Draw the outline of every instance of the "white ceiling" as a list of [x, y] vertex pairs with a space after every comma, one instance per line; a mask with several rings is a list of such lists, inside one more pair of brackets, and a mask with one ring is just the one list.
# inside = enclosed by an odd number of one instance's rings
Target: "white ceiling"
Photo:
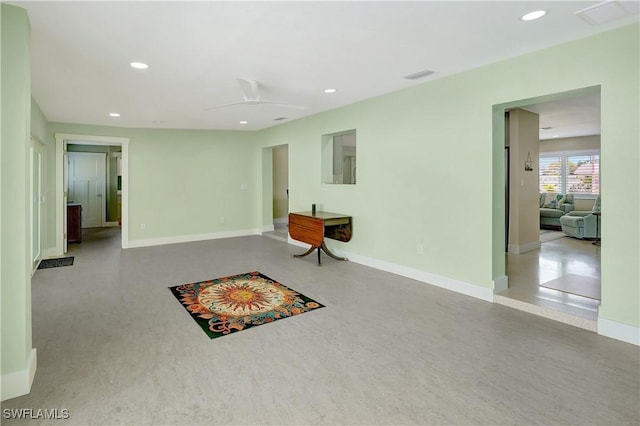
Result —
[[[32, 94], [50, 121], [147, 128], [230, 129], [257, 130], [380, 95], [637, 21], [638, 2], [615, 2], [629, 15], [595, 26], [573, 13], [598, 3], [593, 1], [437, 1], [255, 2], [24, 2], [10, 1], [28, 10], [32, 32]], [[242, 92], [235, 78], [258, 79], [263, 99], [305, 106], [304, 110], [265, 104], [236, 106], [210, 110], [206, 108], [242, 100]], [[548, 15], [534, 22], [521, 22], [520, 15], [540, 8], [548, 10]], [[426, 69], [436, 73], [416, 82], [402, 77]], [[140, 72], [128, 66], [131, 61], [145, 61], [151, 68]], [[108, 117], [109, 112], [120, 112], [121, 118]], [[336, 88], [336, 93], [324, 94], [325, 88]]]
[[539, 139], [544, 140], [558, 138], [575, 137], [593, 135], [600, 135], [601, 125], [600, 92], [568, 98], [567, 99], [546, 102], [520, 107], [540, 115], [540, 128]]

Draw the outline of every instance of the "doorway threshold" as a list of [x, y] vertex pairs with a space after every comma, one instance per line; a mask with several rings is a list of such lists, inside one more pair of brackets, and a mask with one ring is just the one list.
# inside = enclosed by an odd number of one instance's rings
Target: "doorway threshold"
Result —
[[505, 295], [506, 292], [494, 295], [494, 303], [506, 306], [560, 322], [590, 331], [597, 332], [597, 308], [594, 310], [568, 304], [564, 303], [559, 303], [541, 298], [534, 303]]

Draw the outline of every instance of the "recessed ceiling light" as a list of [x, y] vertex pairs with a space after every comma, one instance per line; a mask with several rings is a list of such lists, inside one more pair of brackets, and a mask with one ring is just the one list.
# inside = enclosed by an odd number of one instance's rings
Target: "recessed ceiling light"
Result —
[[536, 10], [538, 11], [533, 11], [528, 13], [519, 18], [523, 21], [530, 21], [538, 19], [546, 15], [547, 12], [544, 10]]
[[248, 122], [244, 120], [239, 122], [241, 124], [247, 124]]
[[559, 138], [561, 136], [559, 135], [554, 135], [551, 137], [555, 138]]
[[137, 69], [145, 69], [149, 68], [149, 65], [146, 64], [141, 62], [132, 62], [131, 61], [130, 66]]
[[335, 93], [336, 91], [336, 89], [332, 88], [328, 88], [323, 91], [326, 93]]
[[122, 114], [113, 112], [108, 114], [110, 115], [108, 116], [115, 117], [120, 117], [120, 115]]

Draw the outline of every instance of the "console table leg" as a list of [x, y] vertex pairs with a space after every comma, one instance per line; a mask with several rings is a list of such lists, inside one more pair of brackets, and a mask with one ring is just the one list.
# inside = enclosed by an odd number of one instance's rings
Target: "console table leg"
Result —
[[324, 242], [323, 242], [321, 247], [324, 252], [329, 256], [334, 259], [343, 261], [347, 261], [348, 259], [349, 258], [343, 257], [341, 257], [337, 256], [330, 251]]
[[302, 254], [296, 254], [292, 255], [292, 257], [297, 258], [305, 257], [306, 256], [313, 252], [316, 248], [317, 247], [310, 247], [309, 250]]

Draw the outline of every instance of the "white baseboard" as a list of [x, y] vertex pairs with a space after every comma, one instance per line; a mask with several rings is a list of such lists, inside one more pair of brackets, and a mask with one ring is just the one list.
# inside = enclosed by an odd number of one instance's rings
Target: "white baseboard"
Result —
[[339, 256], [347, 257], [350, 261], [412, 279], [442, 288], [490, 302], [493, 302], [493, 289], [479, 286], [474, 284], [442, 276], [413, 268], [384, 261], [377, 259], [338, 250], [331, 250]]
[[294, 239], [289, 235], [288, 237], [288, 241], [287, 242], [292, 245], [308, 249], [312, 246], [308, 245], [310, 244], [304, 243]]
[[42, 252], [42, 259], [46, 259], [63, 256], [65, 254], [63, 253], [58, 253], [55, 248], [47, 248], [49, 249], [44, 249]]
[[285, 217], [281, 218], [274, 218], [273, 220], [274, 224], [288, 224], [288, 217]]
[[2, 375], [1, 380], [1, 391], [0, 400], [3, 401], [30, 393], [31, 388], [37, 367], [37, 352], [35, 348], [33, 348], [30, 353], [27, 362], [26, 368], [22, 370]]
[[497, 277], [493, 279], [494, 285], [494, 293], [498, 293], [502, 291], [507, 290], [508, 286], [508, 276], [504, 275]]
[[517, 254], [521, 254], [535, 250], [541, 248], [541, 242], [539, 241], [533, 241], [535, 242], [528, 243], [521, 245], [509, 244], [508, 247], [508, 252], [511, 253]]
[[263, 231], [261, 232], [270, 232], [275, 230], [275, 226], [273, 224], [271, 225], [263, 225], [261, 230]]
[[640, 347], [640, 328], [607, 319], [599, 316], [597, 330], [598, 334], [635, 345]]
[[107, 222], [102, 226], [107, 227], [115, 227], [120, 226], [120, 223], [116, 221], [114, 222]]
[[214, 233], [185, 235], [173, 237], [167, 237], [137, 240], [129, 240], [127, 248], [136, 248], [170, 244], [191, 242], [216, 239], [257, 235], [261, 235], [262, 231], [259, 229], [247, 229], [245, 230], [226, 231]]

